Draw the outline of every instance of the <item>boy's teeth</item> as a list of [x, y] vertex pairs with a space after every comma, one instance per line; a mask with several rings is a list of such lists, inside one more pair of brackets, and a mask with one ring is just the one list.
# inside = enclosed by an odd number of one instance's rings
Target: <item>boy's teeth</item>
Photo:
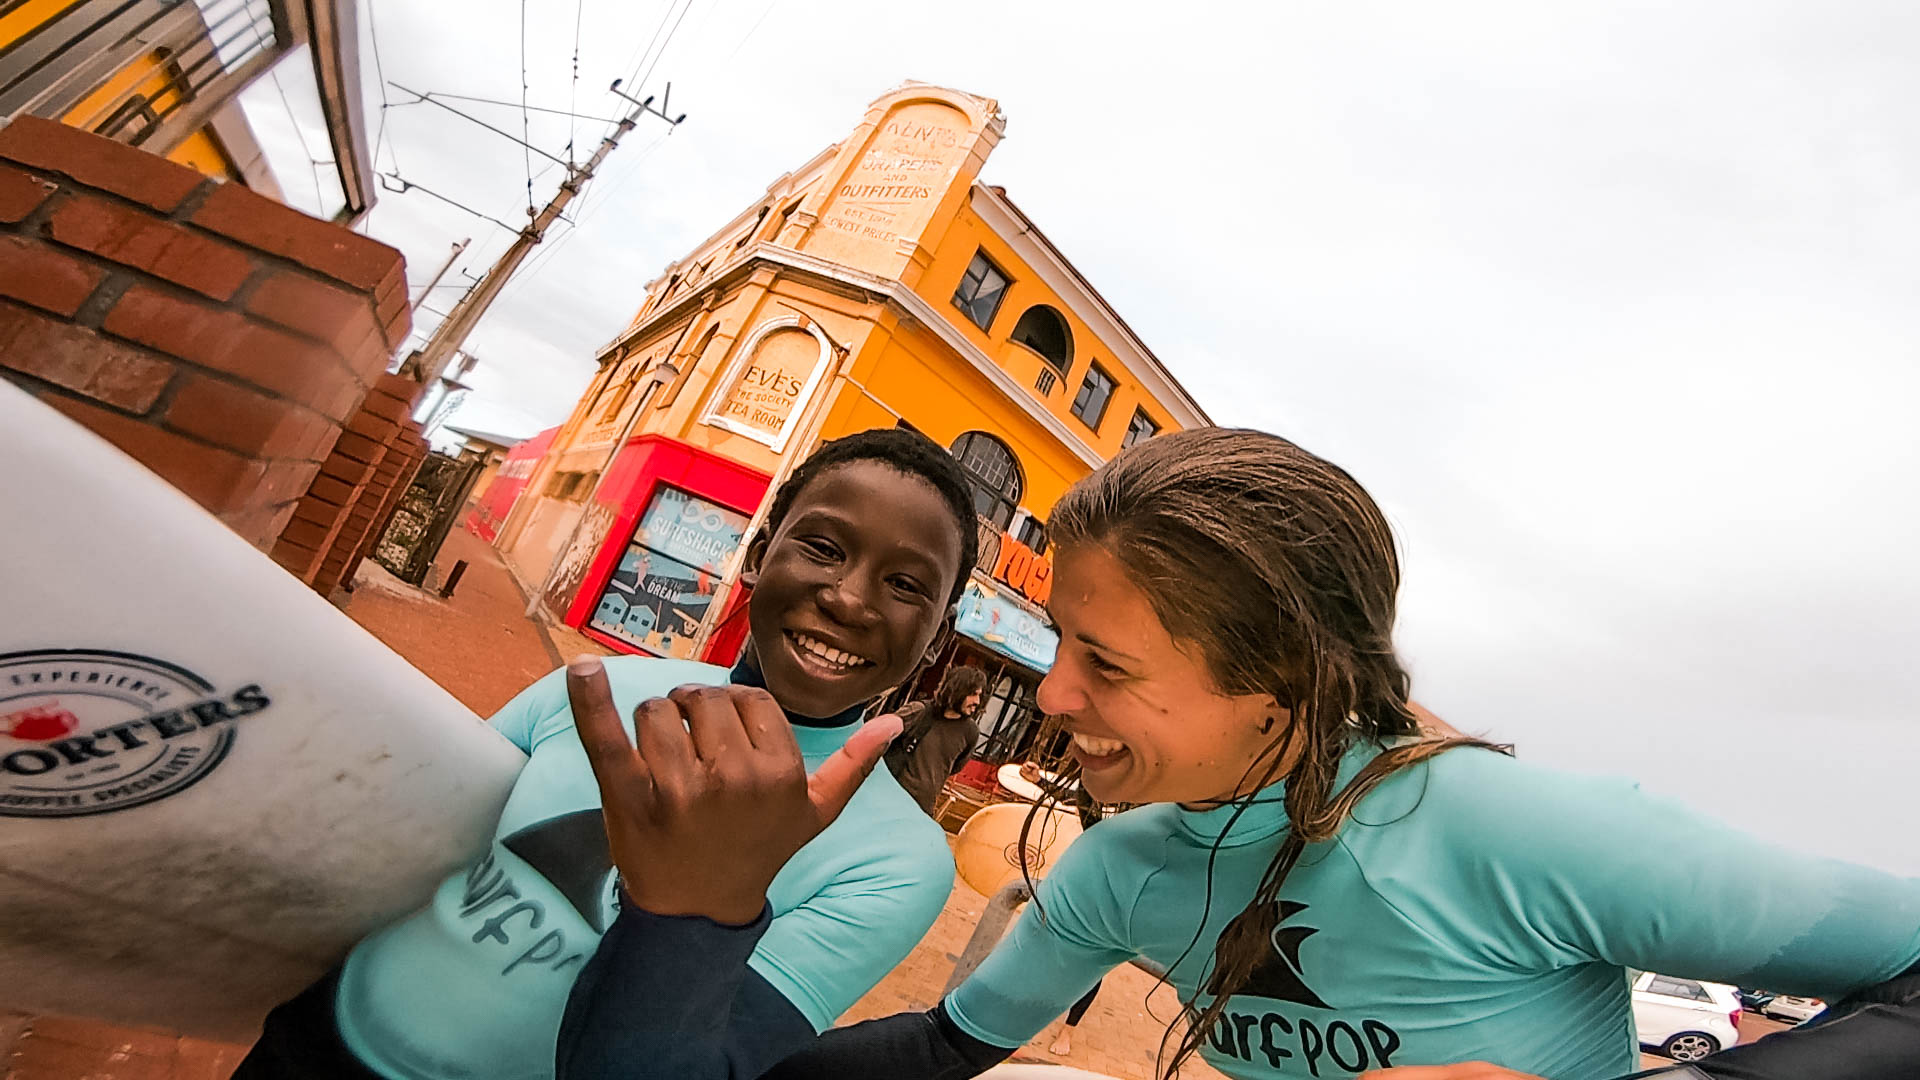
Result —
[[795, 633], [794, 639], [804, 650], [836, 666], [851, 667], [865, 663], [864, 659], [838, 649], [830, 647], [819, 641], [808, 636]]
[[1124, 749], [1124, 744], [1121, 740], [1094, 736], [1081, 733], [1074, 733], [1071, 740], [1084, 751], [1095, 756], [1106, 756]]

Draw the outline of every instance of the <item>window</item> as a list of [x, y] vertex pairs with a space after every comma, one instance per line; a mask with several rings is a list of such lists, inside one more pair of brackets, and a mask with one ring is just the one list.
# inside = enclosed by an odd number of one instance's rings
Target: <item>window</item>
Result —
[[953, 303], [983, 332], [989, 328], [1004, 297], [1009, 280], [983, 253], [977, 253], [953, 296]]
[[608, 404], [598, 420], [598, 424], [607, 424], [615, 419], [626, 402], [630, 394], [632, 385], [630, 381], [621, 384], [608, 398]]
[[1010, 340], [1033, 350], [1063, 375], [1072, 364], [1072, 340], [1070, 331], [1061, 315], [1052, 307], [1045, 305], [1034, 305], [1023, 313], [1010, 336]]
[[1136, 409], [1121, 444], [1123, 450], [1152, 437], [1159, 432], [1158, 425], [1141, 409]]
[[765, 221], [770, 211], [770, 206], [762, 206], [758, 211], [754, 222], [740, 237], [733, 246], [736, 250], [744, 247], [752, 239], [755, 232]]
[[597, 423], [602, 424], [610, 423], [617, 417], [628, 401], [638, 377], [640, 365], [636, 364], [617, 385], [610, 379], [608, 391], [603, 395], [608, 404], [601, 414]]
[[583, 472], [556, 472], [549, 478], [546, 488], [546, 496], [565, 501], [580, 501], [588, 495], [598, 474]]
[[976, 431], [962, 434], [952, 446], [952, 452], [959, 461], [973, 488], [976, 512], [999, 529], [1005, 529], [1011, 521], [1025, 487], [1017, 460], [1010, 449], [995, 436]]
[[1013, 537], [1029, 548], [1036, 554], [1043, 554], [1047, 551], [1048, 541], [1045, 523], [1030, 515], [1026, 515], [1017, 523], [1012, 531]]
[[786, 205], [780, 212], [776, 220], [768, 230], [763, 239], [770, 241], [775, 241], [802, 204], [804, 198], [797, 198]]
[[1097, 431], [1110, 402], [1115, 385], [1113, 378], [1096, 365], [1090, 365], [1084, 380], [1072, 404], [1071, 412], [1091, 429]]
[[1692, 980], [1671, 978], [1657, 975], [1650, 980], [1647, 988], [1648, 992], [1690, 1000], [1711, 1002], [1711, 996], [1699, 983]]
[[672, 382], [665, 385], [653, 398], [653, 409], [658, 410], [669, 408], [676, 400], [681, 390], [687, 383], [701, 363], [719, 328], [717, 324], [707, 328], [694, 350], [677, 354], [673, 362], [678, 371]]

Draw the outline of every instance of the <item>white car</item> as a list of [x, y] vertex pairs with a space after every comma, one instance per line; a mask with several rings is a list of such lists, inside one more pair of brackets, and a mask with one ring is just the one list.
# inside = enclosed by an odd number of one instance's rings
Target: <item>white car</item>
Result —
[[1677, 1062], [1692, 1062], [1737, 1043], [1742, 1006], [1733, 986], [1644, 972], [1637, 975], [1632, 985], [1632, 1007], [1640, 1043]]
[[1797, 1023], [1803, 1023], [1824, 1011], [1827, 1006], [1822, 1000], [1815, 998], [1779, 995], [1767, 1003], [1761, 1010], [1764, 1015], [1777, 1019]]

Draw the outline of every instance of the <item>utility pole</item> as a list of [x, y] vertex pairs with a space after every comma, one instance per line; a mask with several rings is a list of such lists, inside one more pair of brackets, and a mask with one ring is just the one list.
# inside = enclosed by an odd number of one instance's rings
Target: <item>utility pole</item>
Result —
[[[603, 137], [593, 155], [581, 165], [563, 163], [569, 173], [545, 208], [537, 212], [516, 239], [472, 289], [456, 305], [412, 361], [423, 385], [432, 385], [521, 264], [587, 182], [625, 134], [634, 129], [641, 118], [650, 112], [676, 127], [686, 116], [669, 117], [663, 108], [654, 108], [651, 95], [643, 100], [633, 99], [619, 90], [621, 80], [615, 80], [610, 90], [635, 105], [617, 124], [614, 131]], [[432, 96], [401, 88], [439, 106]]]

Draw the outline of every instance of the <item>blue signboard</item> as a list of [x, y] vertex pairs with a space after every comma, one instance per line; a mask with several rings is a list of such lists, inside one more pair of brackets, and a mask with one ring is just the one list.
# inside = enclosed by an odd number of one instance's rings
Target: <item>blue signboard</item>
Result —
[[686, 658], [692, 655], [693, 636], [711, 603], [723, 567], [739, 545], [749, 516], [662, 484], [647, 507], [589, 622], [593, 627], [659, 655]]
[[721, 573], [729, 556], [739, 547], [749, 516], [662, 484], [657, 490], [635, 532], [633, 542], [711, 574]]
[[1021, 605], [992, 591], [976, 580], [968, 583], [959, 605], [955, 629], [960, 633], [1041, 673], [1050, 670], [1060, 641], [1057, 632]]

